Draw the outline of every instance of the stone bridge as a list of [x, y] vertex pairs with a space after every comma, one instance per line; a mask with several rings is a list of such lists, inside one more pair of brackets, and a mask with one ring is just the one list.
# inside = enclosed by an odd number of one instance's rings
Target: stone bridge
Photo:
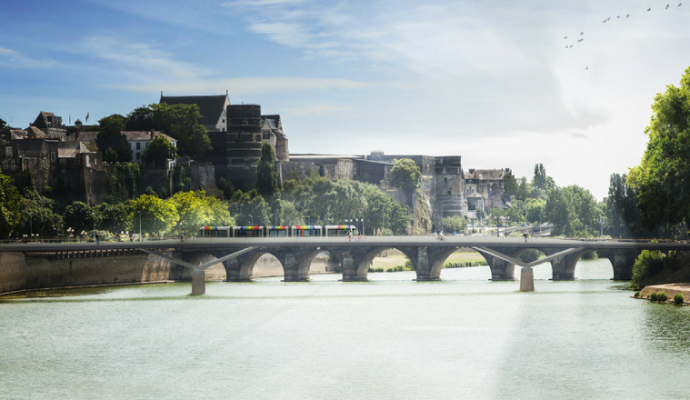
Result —
[[[232, 238], [196, 239], [182, 243], [173, 240], [126, 243], [105, 243], [98, 245], [90, 243], [26, 244], [0, 245], [0, 251], [21, 251], [28, 255], [53, 254], [58, 258], [81, 252], [120, 255], [136, 250], [152, 254], [191, 269], [193, 281], [192, 294], [205, 294], [205, 269], [219, 263], [223, 263], [228, 281], [251, 281], [255, 263], [263, 254], [272, 254], [282, 263], [285, 282], [308, 281], [311, 263], [320, 252], [328, 252], [342, 267], [342, 281], [366, 281], [368, 269], [373, 259], [384, 250], [397, 249], [406, 255], [415, 267], [417, 281], [438, 280], [444, 263], [452, 253], [462, 248], [470, 248], [479, 252], [486, 260], [491, 270], [492, 280], [514, 280], [515, 266], [521, 267], [521, 290], [530, 291], [534, 289], [532, 267], [550, 261], [554, 280], [573, 280], [576, 262], [588, 251], [596, 250], [601, 258], [608, 258], [612, 264], [615, 280], [629, 280], [632, 276], [632, 267], [636, 258], [643, 249], [672, 250], [689, 251], [690, 247], [688, 243], [666, 243], [545, 239], [530, 238], [527, 242], [519, 238], [453, 237], [438, 242], [434, 236], [406, 236], [402, 237], [370, 237], [363, 241], [349, 240], [342, 238], [268, 238], [240, 239]], [[522, 262], [518, 257], [529, 249], [537, 249], [547, 256], [531, 263]]]

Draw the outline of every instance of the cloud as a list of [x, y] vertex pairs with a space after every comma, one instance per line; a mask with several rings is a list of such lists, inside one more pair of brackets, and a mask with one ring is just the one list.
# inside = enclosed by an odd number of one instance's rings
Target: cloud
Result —
[[289, 91], [344, 89], [362, 89], [367, 87], [367, 83], [342, 79], [283, 77], [249, 78], [239, 78], [208, 80], [169, 81], [160, 81], [151, 84], [135, 85], [126, 84], [116, 86], [132, 91], [153, 92], [162, 90], [180, 95], [217, 92], [220, 87], [226, 89], [234, 95], [250, 95]]
[[327, 105], [321, 104], [323, 105], [308, 105], [300, 107], [290, 108], [284, 109], [283, 116], [312, 116], [316, 115], [320, 116], [332, 114], [336, 113], [340, 113], [351, 110], [350, 108], [335, 106]]
[[0, 47], [0, 66], [3, 66], [11, 68], [51, 68], [59, 64], [58, 63], [50, 59], [39, 60], [30, 58], [14, 50], [6, 48]]

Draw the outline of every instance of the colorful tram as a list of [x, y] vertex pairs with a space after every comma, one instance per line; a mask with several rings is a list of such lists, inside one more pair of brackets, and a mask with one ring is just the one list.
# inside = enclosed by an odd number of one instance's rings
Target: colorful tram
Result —
[[250, 238], [273, 237], [347, 237], [350, 232], [355, 237], [358, 233], [357, 228], [353, 225], [297, 225], [293, 226], [236, 226], [232, 227], [228, 226], [203, 226], [199, 228], [198, 237], [207, 238]]

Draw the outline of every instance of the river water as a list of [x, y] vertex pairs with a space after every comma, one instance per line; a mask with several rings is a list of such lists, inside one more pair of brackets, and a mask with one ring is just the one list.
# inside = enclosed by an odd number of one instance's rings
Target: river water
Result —
[[309, 283], [282, 283], [279, 278], [263, 278], [251, 283], [208, 283], [206, 296], [191, 297], [189, 283], [46, 292], [0, 300], [0, 399], [523, 399], [690, 399], [690, 308], [632, 299], [627, 283], [611, 282], [612, 270], [608, 260], [580, 262], [575, 273], [581, 280], [570, 282], [549, 282], [550, 272], [547, 267], [535, 267], [535, 293], [520, 293], [518, 282], [490, 282], [488, 267], [443, 270], [441, 282], [413, 282], [414, 272], [369, 274], [370, 283], [342, 283], [339, 275], [315, 275]]

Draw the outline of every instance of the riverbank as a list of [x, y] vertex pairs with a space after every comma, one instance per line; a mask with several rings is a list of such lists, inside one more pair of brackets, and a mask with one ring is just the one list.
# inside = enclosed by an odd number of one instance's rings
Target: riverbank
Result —
[[686, 304], [690, 303], [690, 283], [670, 283], [668, 284], [652, 285], [644, 287], [639, 293], [638, 298], [645, 299], [650, 299], [651, 293], [659, 293], [663, 292], [667, 295], [668, 301], [673, 301], [674, 296], [677, 294], [682, 294], [685, 300]]

